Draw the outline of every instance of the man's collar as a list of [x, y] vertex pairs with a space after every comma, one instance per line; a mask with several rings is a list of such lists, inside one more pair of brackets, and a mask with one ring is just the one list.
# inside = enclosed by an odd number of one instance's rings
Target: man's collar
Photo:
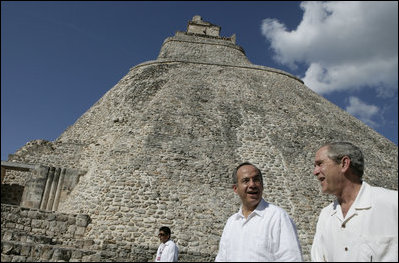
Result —
[[[357, 195], [355, 200], [352, 205], [352, 207], [356, 210], [362, 210], [371, 208], [372, 204], [371, 200], [372, 198], [370, 189], [372, 189], [370, 185], [363, 181], [360, 189]], [[335, 214], [336, 213], [338, 208], [341, 209], [341, 207], [337, 199], [335, 199], [332, 206], [330, 213], [331, 216]]]
[[371, 186], [365, 182], [364, 183], [363, 181], [362, 186], [354, 203], [354, 208], [357, 210], [367, 209], [371, 208], [372, 204], [372, 197]]
[[[254, 211], [252, 211], [248, 218], [255, 216], [253, 215], [258, 215], [262, 217], [264, 214], [266, 209], [269, 205], [262, 197], [261, 199]], [[239, 210], [237, 214], [236, 212], [236, 219], [243, 218], [244, 216], [242, 212], [242, 205], [241, 205]]]

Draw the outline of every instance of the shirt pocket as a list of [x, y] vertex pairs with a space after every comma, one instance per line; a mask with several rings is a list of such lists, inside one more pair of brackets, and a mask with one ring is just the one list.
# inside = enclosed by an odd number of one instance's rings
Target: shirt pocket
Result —
[[272, 260], [273, 258], [273, 252], [272, 243], [271, 239], [266, 236], [266, 235], [262, 233], [263, 234], [257, 233], [259, 234], [254, 235], [255, 253], [258, 259], [263, 259], [261, 260], [267, 259]]
[[362, 241], [364, 241], [360, 244], [358, 258], [359, 261], [370, 261], [368, 262], [377, 261], [393, 261], [398, 262], [398, 236], [371, 236], [366, 238], [362, 237]]

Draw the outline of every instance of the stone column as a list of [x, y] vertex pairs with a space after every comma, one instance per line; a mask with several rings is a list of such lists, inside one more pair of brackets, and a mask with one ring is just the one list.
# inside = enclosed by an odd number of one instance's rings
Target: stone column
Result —
[[49, 195], [49, 199], [46, 208], [46, 210], [50, 210], [51, 211], [52, 209], [55, 197], [58, 183], [60, 172], [60, 168], [56, 168], [53, 181], [52, 180], [51, 189]]
[[47, 178], [45, 187], [44, 192], [41, 203], [40, 209], [45, 210], [46, 210], [47, 205], [49, 197], [50, 190], [54, 176], [55, 168], [50, 166]]
[[58, 205], [60, 200], [60, 196], [61, 194], [63, 183], [66, 171], [66, 169], [64, 168], [62, 168], [61, 173], [59, 178], [57, 187], [56, 191], [53, 205], [52, 210], [55, 211], [58, 209]]

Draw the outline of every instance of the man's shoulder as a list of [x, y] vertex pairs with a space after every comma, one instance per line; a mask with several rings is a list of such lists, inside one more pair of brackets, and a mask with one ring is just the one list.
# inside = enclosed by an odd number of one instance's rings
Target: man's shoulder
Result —
[[283, 208], [279, 206], [268, 202], [264, 200], [263, 200], [265, 204], [265, 208], [269, 211], [275, 214], [286, 214], [288, 215], [287, 211]]
[[364, 182], [367, 186], [368, 185], [373, 194], [375, 193], [376, 194], [388, 195], [389, 196], [398, 195], [398, 191], [378, 186], [374, 186], [366, 183]]
[[267, 204], [267, 208], [270, 210], [275, 210], [279, 212], [286, 212], [285, 209], [277, 205], [270, 203], [269, 203], [265, 201]]
[[165, 244], [167, 247], [171, 248], [176, 247], [177, 249], [177, 247], [176, 243], [172, 240], [168, 240]]
[[240, 217], [240, 213], [238, 212], [235, 213], [228, 217], [230, 218], [227, 219], [227, 223], [232, 221], [233, 220], [238, 219]]
[[395, 204], [397, 207], [398, 201], [398, 191], [389, 189], [387, 188], [376, 186], [374, 186], [368, 185], [371, 197], [372, 197], [373, 201], [373, 203], [382, 203], [380, 202], [387, 203], [385, 202]]

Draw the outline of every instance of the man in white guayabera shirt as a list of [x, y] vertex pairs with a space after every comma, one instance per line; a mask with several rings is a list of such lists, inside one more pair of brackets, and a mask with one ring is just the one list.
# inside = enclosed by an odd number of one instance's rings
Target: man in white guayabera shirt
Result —
[[159, 233], [158, 236], [160, 239], [161, 244], [158, 248], [156, 257], [155, 262], [177, 262], [178, 260], [178, 248], [174, 242], [170, 239], [171, 233], [170, 228], [165, 226], [164, 226], [159, 229]]
[[356, 261], [389, 261], [398, 262], [398, 191], [372, 186], [362, 180], [364, 169], [364, 158], [360, 148], [348, 142], [334, 142], [323, 145], [316, 153], [314, 164], [314, 174], [320, 182], [321, 192], [336, 195], [336, 200], [321, 210], [311, 251], [311, 261], [330, 261], [334, 262], [341, 261], [345, 262]]
[[267, 202], [262, 198], [263, 188], [263, 180], [261, 172], [257, 167], [250, 163], [246, 162], [239, 165], [233, 172], [233, 190], [240, 197], [242, 204], [238, 212], [233, 215], [228, 219], [223, 231], [219, 246], [219, 250], [215, 260], [220, 262], [227, 261], [249, 262], [250, 261], [267, 262], [274, 261], [278, 262], [287, 261], [302, 261], [301, 247], [297, 237], [296, 229], [295, 225], [286, 212], [281, 208]]

